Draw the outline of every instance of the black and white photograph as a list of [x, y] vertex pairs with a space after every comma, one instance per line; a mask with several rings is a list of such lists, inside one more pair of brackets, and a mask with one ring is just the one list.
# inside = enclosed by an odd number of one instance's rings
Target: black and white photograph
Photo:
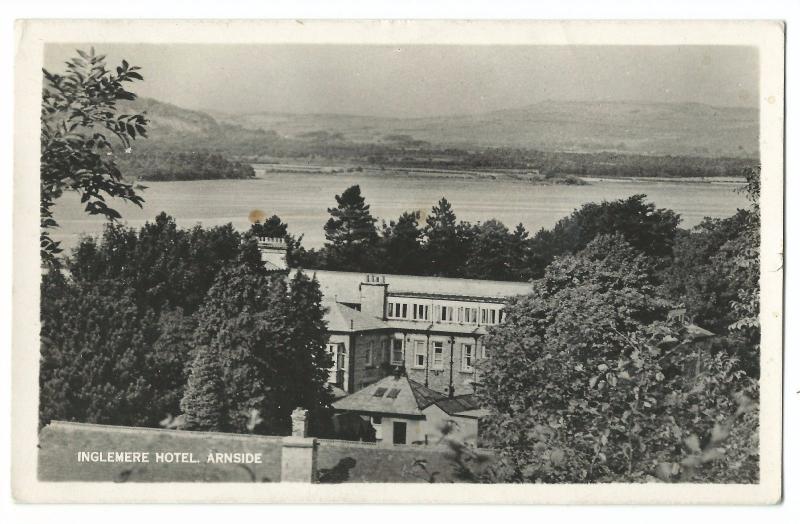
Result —
[[15, 430], [27, 435], [14, 441], [26, 458], [20, 492], [30, 499], [83, 500], [151, 500], [136, 485], [158, 492], [159, 500], [180, 500], [176, 483], [192, 483], [249, 500], [273, 500], [281, 486], [317, 500], [362, 500], [358, 492], [384, 494], [390, 484], [409, 502], [422, 490], [508, 488], [519, 501], [552, 487], [617, 499], [660, 492], [674, 500], [775, 502], [780, 495], [780, 408], [781, 372], [783, 27], [778, 23], [630, 23], [630, 32], [603, 21], [573, 43], [528, 36], [578, 32], [579, 26], [487, 23], [389, 26], [376, 22], [263, 23], [277, 37], [245, 39], [259, 24], [175, 23], [176, 29], [143, 22], [118, 23], [121, 38], [109, 37], [102, 23], [62, 22], [67, 34], [49, 39], [54, 22], [27, 23], [35, 35], [23, 80], [29, 94], [16, 107], [31, 118], [22, 148], [30, 162], [16, 165], [15, 228], [27, 247], [26, 291], [14, 311], [31, 326], [15, 336]]

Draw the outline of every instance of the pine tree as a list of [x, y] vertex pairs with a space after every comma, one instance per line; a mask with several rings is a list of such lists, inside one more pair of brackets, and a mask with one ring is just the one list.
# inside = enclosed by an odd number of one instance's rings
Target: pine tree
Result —
[[191, 369], [181, 404], [181, 409], [185, 417], [185, 429], [204, 431], [224, 431], [226, 427], [224, 393], [224, 388], [222, 382], [222, 372], [219, 360], [219, 355], [212, 344], [198, 347]]
[[427, 266], [421, 244], [422, 231], [419, 227], [418, 221], [420, 217], [420, 211], [405, 212], [396, 220], [383, 225], [383, 232], [380, 252], [382, 260], [380, 266], [381, 270], [390, 273], [416, 275], [423, 274]]
[[357, 271], [370, 270], [378, 237], [375, 225], [376, 219], [370, 214], [370, 206], [366, 204], [359, 185], [354, 185], [345, 190], [341, 195], [336, 195], [337, 207], [327, 209], [331, 216], [324, 227], [326, 239], [327, 264], [330, 269], [336, 269]]
[[459, 228], [457, 223], [455, 214], [446, 198], [442, 198], [426, 218], [425, 239], [425, 249], [430, 266], [429, 271], [432, 275], [453, 277], [460, 276], [460, 269], [463, 265], [465, 256], [462, 238], [465, 232], [464, 228]]
[[277, 215], [273, 215], [262, 222], [257, 221], [251, 225], [250, 232], [259, 237], [285, 238], [288, 233], [288, 224], [284, 223]]

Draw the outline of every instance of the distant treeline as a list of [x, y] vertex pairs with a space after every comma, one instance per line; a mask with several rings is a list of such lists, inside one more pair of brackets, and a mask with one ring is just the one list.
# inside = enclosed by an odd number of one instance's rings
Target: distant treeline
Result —
[[405, 135], [389, 135], [379, 142], [354, 142], [340, 133], [320, 131], [293, 137], [282, 136], [273, 131], [255, 130], [227, 124], [222, 124], [202, 134], [158, 136], [162, 147], [175, 151], [207, 151], [244, 162], [271, 162], [287, 159], [319, 163], [332, 160], [379, 168], [408, 167], [441, 170], [445, 169], [506, 170], [538, 171], [543, 174], [570, 174], [582, 176], [615, 177], [698, 177], [741, 176], [745, 169], [758, 163], [757, 159], [730, 157], [715, 158], [700, 156], [645, 155], [617, 152], [549, 152], [526, 148], [447, 146], [433, 144]]
[[253, 168], [249, 164], [228, 160], [223, 154], [207, 151], [166, 151], [143, 149], [123, 158], [120, 162], [122, 172], [127, 177], [155, 181], [174, 181], [220, 179], [243, 179], [255, 176]]
[[407, 166], [470, 169], [536, 169], [545, 174], [570, 174], [584, 176], [611, 177], [740, 177], [744, 171], [755, 163], [753, 159], [737, 158], [713, 158], [694, 156], [653, 156], [612, 152], [593, 152], [589, 153], [567, 152], [548, 152], [524, 149], [502, 148], [489, 148], [475, 152], [451, 150], [444, 152], [449, 158], [443, 158], [444, 155], [428, 156], [423, 155], [398, 157], [386, 156], [369, 158], [370, 163]]

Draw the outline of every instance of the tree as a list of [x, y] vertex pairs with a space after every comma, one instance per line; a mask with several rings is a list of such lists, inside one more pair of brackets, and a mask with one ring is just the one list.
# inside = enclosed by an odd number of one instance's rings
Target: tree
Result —
[[77, 282], [111, 279], [126, 283], [135, 294], [137, 304], [142, 308], [150, 308], [158, 314], [165, 309], [180, 307], [187, 314], [193, 314], [198, 308], [220, 269], [241, 257], [254, 268], [263, 265], [256, 245], [242, 242], [242, 236], [230, 224], [209, 228], [198, 225], [190, 229], [178, 229], [174, 219], [162, 212], [151, 222], [147, 222], [138, 231], [115, 224], [107, 225], [99, 242], [90, 237], [83, 238], [66, 263], [72, 277]]
[[224, 386], [222, 382], [222, 370], [218, 354], [212, 346], [201, 346], [197, 350], [191, 369], [183, 398], [179, 404], [184, 415], [184, 428], [188, 430], [209, 431], [223, 431], [227, 430], [226, 409], [224, 402]]
[[531, 280], [533, 275], [531, 271], [532, 265], [532, 255], [530, 247], [530, 241], [528, 232], [520, 222], [513, 231], [509, 240], [509, 267], [513, 280], [524, 281]]
[[464, 262], [465, 252], [463, 238], [465, 229], [457, 224], [456, 216], [450, 203], [444, 197], [432, 209], [430, 214], [426, 218], [426, 226], [424, 230], [425, 239], [424, 247], [430, 267], [429, 272], [436, 276], [445, 276], [454, 277], [459, 276], [460, 268]]
[[[42, 287], [42, 392], [40, 400], [43, 423], [53, 417], [84, 421], [154, 426], [165, 416], [178, 414], [194, 350], [195, 314], [221, 268], [236, 264], [246, 264], [255, 271], [263, 267], [256, 244], [242, 242], [242, 237], [229, 225], [207, 229], [197, 226], [191, 229], [179, 229], [171, 218], [163, 213], [137, 231], [114, 224], [108, 224], [101, 239], [83, 238], [66, 262], [69, 278], [54, 270], [48, 271]], [[106, 394], [115, 396], [113, 401], [103, 399]], [[127, 398], [124, 410], [119, 399]]]
[[141, 426], [156, 426], [163, 414], [151, 410], [152, 403], [159, 400], [160, 392], [148, 378], [148, 353], [158, 335], [156, 319], [152, 313], [139, 311], [132, 290], [115, 280], [104, 280], [76, 285], [68, 281], [57, 271], [51, 271], [43, 277], [42, 294], [50, 298], [42, 302], [40, 381], [40, 423], [44, 425], [54, 420]]
[[41, 223], [40, 253], [44, 262], [50, 264], [61, 251], [59, 244], [51, 239], [48, 231], [58, 225], [53, 216], [53, 208], [57, 199], [66, 191], [79, 192], [86, 212], [92, 215], [102, 215], [113, 221], [122, 216], [106, 203], [106, 197], [113, 197], [141, 206], [143, 199], [137, 194], [133, 185], [125, 182], [117, 165], [116, 156], [120, 149], [130, 150], [133, 139], [146, 136], [147, 119], [141, 114], [120, 114], [117, 107], [118, 101], [135, 99], [137, 95], [125, 89], [124, 84], [142, 79], [138, 67], [129, 65], [124, 59], [115, 72], [107, 69], [104, 55], [96, 55], [93, 48], [87, 53], [78, 49], [78, 56], [66, 62], [66, 73], [62, 75], [43, 70], [44, 78], [41, 117], [40, 211]]
[[468, 278], [499, 280], [513, 280], [512, 267], [512, 237], [507, 227], [502, 222], [492, 219], [485, 222], [476, 224], [472, 229], [472, 240], [469, 244], [469, 251], [464, 263], [463, 275]]
[[[289, 415], [294, 408], [301, 406], [313, 411], [328, 403], [327, 372], [331, 363], [325, 348], [327, 340], [318, 284], [299, 273], [288, 284], [283, 275], [273, 276], [263, 271], [255, 271], [245, 263], [221, 270], [198, 315], [195, 346], [208, 349], [218, 360], [223, 387], [221, 400], [217, 405], [222, 406], [222, 427], [235, 432], [250, 431], [247, 425], [249, 414], [255, 409], [263, 420], [254, 431], [272, 434], [286, 434], [290, 428]], [[184, 405], [191, 409], [191, 399], [184, 398]]]
[[699, 350], [687, 329], [663, 321], [668, 303], [656, 296], [652, 263], [618, 235], [597, 237], [580, 253], [557, 258], [530, 295], [513, 299], [506, 308], [506, 323], [492, 328], [485, 341], [491, 357], [482, 363], [480, 402], [490, 410], [485, 431], [501, 458], [494, 472], [505, 482], [587, 482], [671, 480], [674, 474], [686, 481], [709, 478], [694, 467], [740, 451], [750, 460], [746, 469], [750, 481], [757, 481], [757, 460], [748, 450], [732, 449], [727, 439], [734, 421], [745, 415], [746, 395], [757, 396], [757, 384], [735, 368], [735, 359], [721, 353], [712, 355]]
[[419, 210], [414, 212], [405, 212], [396, 220], [383, 225], [383, 232], [381, 240], [381, 257], [380, 270], [386, 272], [400, 274], [419, 275], [424, 273], [426, 262], [421, 243], [422, 232], [418, 223], [420, 216]]
[[283, 238], [288, 235], [288, 224], [284, 223], [277, 215], [272, 215], [272, 216], [263, 221], [257, 221], [251, 225], [250, 232], [257, 237]]
[[335, 195], [337, 207], [327, 209], [331, 216], [324, 226], [327, 243], [325, 247], [328, 260], [327, 264], [330, 269], [349, 270], [354, 271], [369, 270], [372, 263], [370, 259], [377, 244], [378, 237], [375, 225], [376, 219], [370, 214], [370, 208], [361, 194], [360, 186], [355, 185], [348, 188], [340, 195]]
[[683, 303], [697, 324], [707, 328], [719, 335], [710, 342], [709, 351], [723, 351], [737, 357], [741, 366], [749, 376], [757, 378], [759, 374], [759, 353], [760, 333], [758, 320], [759, 292], [759, 258], [760, 226], [758, 202], [760, 172], [756, 169], [745, 172], [748, 182], [744, 190], [751, 202], [750, 208], [737, 211], [736, 215], [723, 219], [705, 219], [690, 232], [679, 232], [674, 245], [672, 261], [659, 275], [663, 282], [663, 291], [677, 302]]
[[658, 209], [651, 203], [645, 203], [646, 195], [639, 194], [628, 198], [607, 202], [585, 204], [569, 216], [562, 219], [550, 230], [542, 230], [536, 234], [531, 243], [531, 249], [536, 255], [532, 270], [534, 278], [538, 278], [544, 273], [544, 269], [556, 256], [577, 253], [598, 235], [620, 233], [632, 247], [649, 256], [660, 258], [667, 258], [671, 255], [672, 247], [680, 217], [671, 210]]

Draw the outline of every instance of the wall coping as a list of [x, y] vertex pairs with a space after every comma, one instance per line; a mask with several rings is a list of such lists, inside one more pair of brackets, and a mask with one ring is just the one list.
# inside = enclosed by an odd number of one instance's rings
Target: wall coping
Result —
[[286, 437], [271, 435], [249, 434], [220, 432], [182, 430], [161, 428], [141, 427], [112, 425], [53, 420], [41, 429], [43, 430], [49, 427], [58, 427], [93, 430], [108, 430], [120, 433], [159, 433], [180, 436], [186, 436], [198, 438], [203, 437], [215, 437], [245, 439], [268, 440], [279, 442]]

